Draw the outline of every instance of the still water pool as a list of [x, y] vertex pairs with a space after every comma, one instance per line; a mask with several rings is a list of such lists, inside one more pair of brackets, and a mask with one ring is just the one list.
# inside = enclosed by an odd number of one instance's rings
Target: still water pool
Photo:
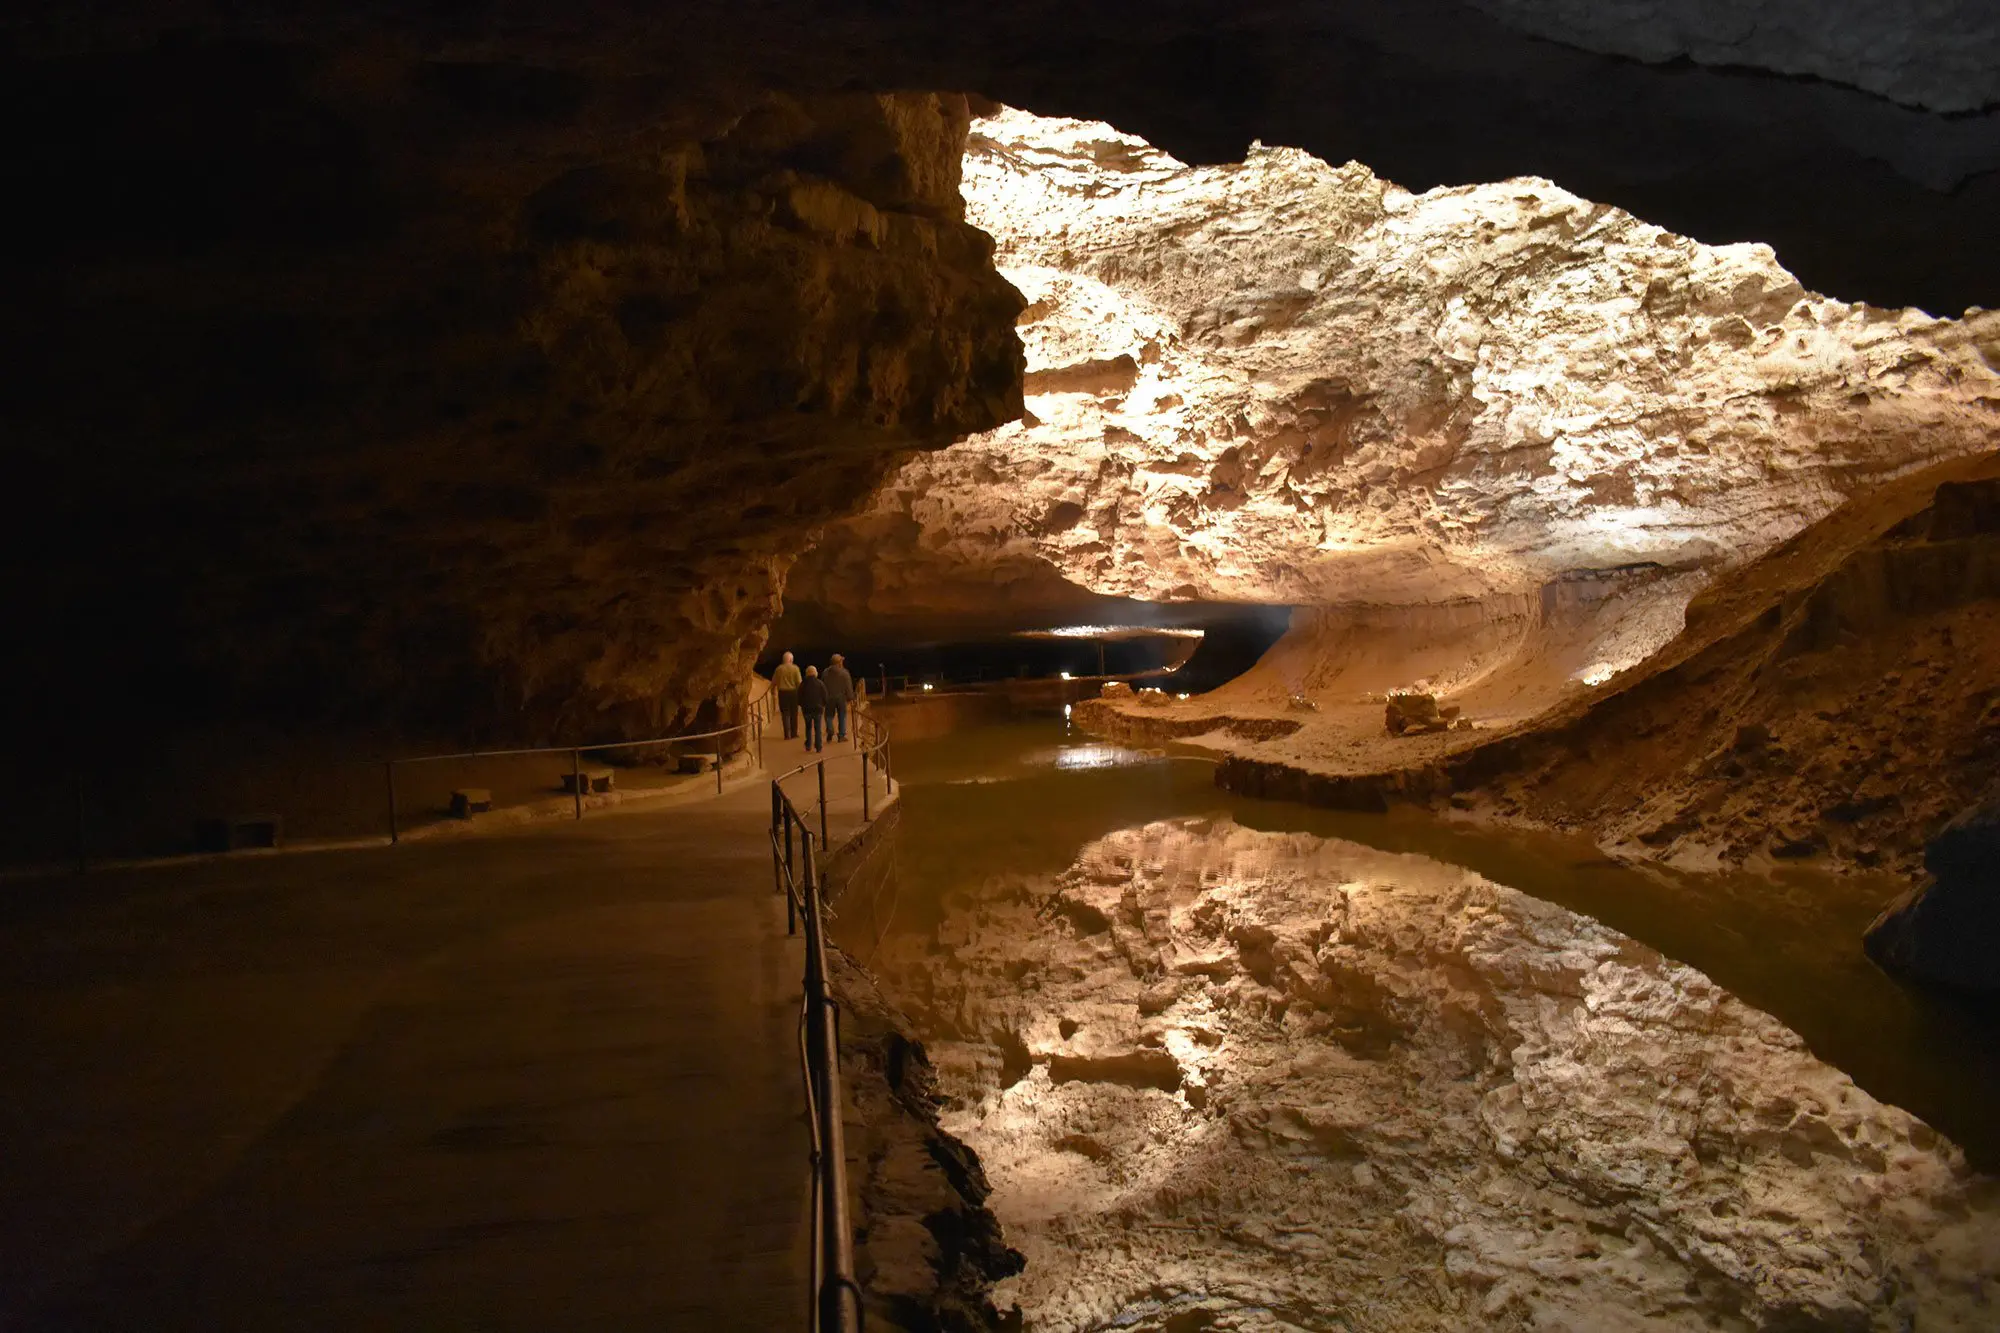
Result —
[[[1215, 788], [1212, 763], [1187, 754], [1115, 746], [1073, 729], [1059, 715], [977, 727], [896, 746], [897, 776], [903, 783], [901, 822], [882, 884], [842, 903], [834, 934], [851, 953], [883, 970], [900, 950], [879, 949], [892, 933], [905, 943], [935, 936], [947, 913], [997, 877], [1055, 875], [1067, 868], [1085, 845], [1112, 832], [1175, 817], [1226, 814], [1244, 827], [1345, 839], [1384, 851], [1422, 854], [1592, 917], [1694, 968], [1801, 1034], [1816, 1056], [1843, 1071], [1877, 1099], [1905, 1108], [1958, 1142], [1977, 1169], [2000, 1171], [2000, 1007], [1912, 991], [1876, 969], [1859, 949], [1863, 928], [1900, 886], [1891, 879], [1792, 870], [1776, 875], [1694, 876], [1606, 859], [1587, 841], [1476, 826], [1410, 809], [1370, 816], [1239, 797]], [[893, 996], [897, 977], [881, 977]]]

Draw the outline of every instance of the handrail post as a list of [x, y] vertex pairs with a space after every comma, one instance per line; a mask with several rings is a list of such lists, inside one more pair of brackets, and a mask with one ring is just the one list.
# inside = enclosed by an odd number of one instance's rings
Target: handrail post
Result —
[[[801, 896], [807, 902], [809, 931], [815, 935], [817, 930], [810, 930], [817, 918], [816, 908], [818, 899], [817, 870], [814, 838], [809, 830], [803, 830], [801, 838], [801, 853], [802, 875], [799, 881]], [[809, 947], [807, 958], [808, 977], [816, 976], [814, 953]]]
[[580, 750], [572, 748], [572, 778], [575, 819], [580, 820], [583, 812], [582, 801], [582, 784], [580, 768]]
[[870, 781], [869, 768], [871, 757], [868, 749], [863, 749], [860, 758], [862, 794], [862, 807], [864, 823], [870, 822], [872, 817], [870, 811]]
[[828, 834], [828, 817], [825, 762], [823, 758], [816, 765], [817, 775], [820, 822], [820, 844], [823, 848], [830, 845]]
[[394, 768], [394, 759], [384, 762], [388, 807], [388, 821], [391, 844], [396, 845], [399, 841], [399, 835]]

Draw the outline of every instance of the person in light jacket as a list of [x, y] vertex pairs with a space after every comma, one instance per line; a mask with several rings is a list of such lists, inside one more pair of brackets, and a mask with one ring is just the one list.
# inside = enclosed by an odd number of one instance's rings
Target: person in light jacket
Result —
[[794, 653], [784, 652], [781, 663], [772, 672], [772, 686], [776, 691], [784, 739], [797, 738], [799, 731], [799, 690], [803, 675], [794, 662]]
[[799, 690], [799, 705], [804, 717], [805, 750], [812, 752], [824, 750], [827, 690], [815, 667], [807, 666]]
[[[844, 663], [844, 657], [837, 653], [832, 655], [829, 666], [822, 677], [827, 697], [827, 729], [830, 738], [844, 743], [848, 737], [848, 715], [854, 696], [854, 682]], [[835, 730], [837, 723], [837, 735], [831, 735]]]

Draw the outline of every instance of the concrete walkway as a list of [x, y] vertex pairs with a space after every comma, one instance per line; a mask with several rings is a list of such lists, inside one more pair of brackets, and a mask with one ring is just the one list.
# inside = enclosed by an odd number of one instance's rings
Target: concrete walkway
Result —
[[[787, 938], [767, 854], [768, 787], [759, 782], [698, 806], [626, 811], [443, 843], [116, 872], [9, 887], [0, 916], [0, 1329], [781, 1330], [800, 1326], [806, 1309], [807, 1142], [795, 1035], [801, 947]], [[852, 803], [830, 770], [836, 831], [859, 823], [857, 759]], [[766, 752], [772, 766], [790, 763], [781, 742]]]
[[[851, 734], [848, 742], [829, 741], [820, 752], [806, 752], [802, 740], [786, 740], [774, 733], [764, 737], [764, 763], [771, 776], [785, 775], [782, 786], [796, 809], [810, 822], [817, 838], [820, 827], [819, 761], [825, 761], [826, 829], [831, 845], [837, 848], [864, 828], [862, 753]], [[867, 779], [870, 813], [880, 813], [890, 799], [880, 767], [871, 767]], [[807, 764], [813, 765], [799, 773], [791, 771]]]

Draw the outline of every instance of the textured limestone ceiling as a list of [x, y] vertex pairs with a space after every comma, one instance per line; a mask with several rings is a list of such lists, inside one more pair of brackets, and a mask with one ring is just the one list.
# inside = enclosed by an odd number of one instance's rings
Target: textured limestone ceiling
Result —
[[1937, 111], [1966, 112], [2000, 103], [2000, 9], [1983, 0], [1919, 0], [1915, 3], [1885, 3], [1881, 0], [1471, 0], [1476, 7], [1515, 29], [1586, 48], [1659, 63], [1685, 57], [1705, 65], [1754, 68], [1822, 78]]
[[[1986, 242], [2000, 198], [2000, 118], [1921, 110], [1960, 103], [1836, 69], [1815, 83], [1781, 23], [1722, 51], [1730, 69], [1648, 65], [1661, 51], [1450, 0], [1145, 0], [726, 5], [618, 0], [230, 4], [207, 0], [26, 1], [0, 14], [0, 109], [18, 130], [9, 166], [11, 246], [0, 247], [3, 446], [23, 520], [8, 526], [3, 595], [26, 642], [0, 695], [40, 717], [56, 687], [80, 680], [79, 714], [167, 679], [233, 706], [252, 693], [373, 709], [397, 694], [438, 715], [685, 710], [729, 678], [763, 633], [782, 564], [808, 528], [851, 508], [904, 454], [1004, 420], [1014, 406], [1010, 298], [955, 215], [956, 113], [925, 91], [879, 103], [866, 90], [961, 90], [1120, 124], [1194, 161], [1235, 161], [1253, 137], [1362, 162], [1416, 189], [1535, 173], [1708, 241], [1769, 240], [1812, 287], [1943, 311], [2000, 299], [2000, 253]], [[1903, 72], [1959, 69], [1976, 42], [1897, 46], [1879, 36], [1858, 49]]]
[[1001, 269], [1023, 291], [1029, 418], [909, 462], [873, 504], [795, 571], [792, 595], [883, 610], [899, 601], [920, 610], [1041, 563], [1093, 592], [1146, 598], [1286, 602], [1415, 602], [1527, 590], [1566, 572], [1643, 564], [1713, 567], [1769, 548], [1869, 483], [1932, 459], [1992, 447], [2000, 428], [2000, 315], [1958, 322], [1834, 301], [1808, 292], [1759, 244], [1710, 248], [1533, 178], [1414, 195], [1353, 162], [1337, 168], [1294, 149], [1257, 149], [1242, 165], [1194, 168], [1106, 125], [1005, 111], [976, 123], [965, 174], [970, 218], [998, 238]]
[[[1359, 160], [1413, 189], [1538, 174], [1704, 241], [1765, 240], [1814, 289], [1882, 304], [1916, 303], [1941, 314], [2000, 301], [2000, 262], [1985, 238], [2000, 192], [1995, 13], [1983, 0], [1617, 0], [1113, 0], [1089, 5], [1033, 0], [997, 5], [958, 0], [833, 6], [790, 0], [731, 6], [696, 0], [482, 0], [457, 6], [296, 0], [283, 6], [234, 6], [206, 0], [120, 0], [91, 6], [24, 0], [0, 24], [31, 68], [48, 55], [90, 66], [232, 39], [272, 44], [278, 64], [333, 65], [382, 83], [398, 64], [443, 62], [525, 72], [524, 78], [624, 77], [668, 82], [683, 111], [740, 111], [746, 89], [818, 91], [856, 86], [968, 90], [1046, 112], [1105, 119], [1193, 162], [1237, 160], [1252, 139], [1304, 148], [1331, 161]], [[33, 80], [7, 89], [20, 123], [65, 134], [74, 111]], [[547, 116], [532, 98], [508, 92], [474, 112], [503, 137]]]

